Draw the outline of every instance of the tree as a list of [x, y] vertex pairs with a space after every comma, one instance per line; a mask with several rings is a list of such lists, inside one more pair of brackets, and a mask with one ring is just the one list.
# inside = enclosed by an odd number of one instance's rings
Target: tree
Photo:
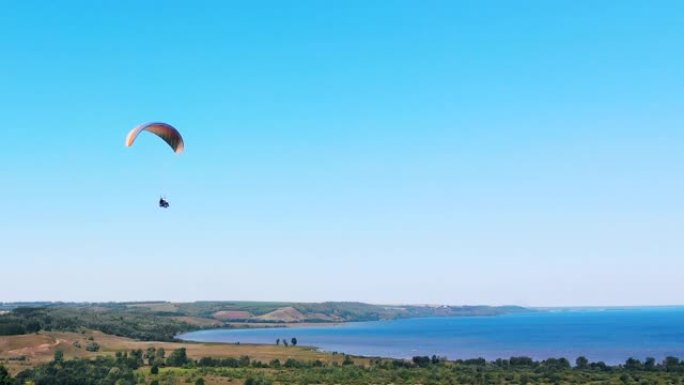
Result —
[[514, 367], [533, 367], [534, 365], [534, 361], [529, 357], [524, 356], [521, 356], [517, 357], [511, 357], [509, 361], [511, 366]]
[[135, 350], [131, 350], [129, 357], [128, 355], [127, 363], [126, 363], [128, 367], [135, 370], [144, 364], [143, 357], [143, 353], [142, 349], [139, 349]]
[[412, 359], [413, 363], [420, 367], [426, 367], [430, 365], [431, 361], [429, 357], [427, 356], [414, 356]]
[[203, 378], [202, 377], [198, 378], [195, 382], [195, 385], [205, 385], [205, 382]]
[[64, 359], [64, 354], [62, 350], [56, 350], [54, 353], [54, 360], [52, 360], [56, 363], [63, 363]]
[[640, 370], [643, 368], [642, 364], [639, 360], [632, 357], [631, 357], [626, 360], [624, 367], [628, 370]]
[[296, 368], [301, 367], [301, 366], [300, 362], [292, 358], [288, 358], [290, 359], [287, 359], [284, 365], [287, 368]]
[[238, 361], [238, 366], [241, 367], [247, 367], [250, 365], [250, 361], [251, 361], [249, 356], [244, 355], [240, 357]]
[[33, 321], [29, 321], [26, 326], [26, 333], [37, 333], [41, 328], [41, 326], [39, 322], [35, 320], [31, 320]]
[[568, 369], [570, 368], [570, 364], [567, 359], [563, 358], [549, 358], [541, 362], [541, 366], [546, 369], [555, 370], [561, 370]]
[[97, 342], [93, 341], [89, 341], [85, 349], [90, 352], [95, 352], [99, 351], [100, 347], [100, 346]]
[[293, 337], [292, 339], [291, 337], [291, 342], [292, 346], [296, 346], [297, 344], [297, 339]]
[[6, 368], [2, 365], [0, 365], [0, 385], [13, 385], [14, 381], [10, 376]]
[[165, 349], [161, 347], [156, 350], [155, 356], [153, 361], [156, 365], [160, 366], [164, 366], [165, 362]]
[[148, 347], [143, 358], [147, 359], [148, 365], [152, 366], [154, 363], [154, 361], [156, 353], [156, 349], [153, 347]]
[[279, 345], [280, 344], [280, 340], [279, 337], [276, 341], [276, 345]]
[[283, 339], [282, 341], [284, 346], [286, 347], [288, 346], [288, 342], [287, 339]]
[[676, 357], [671, 356], [667, 356], [669, 357], [666, 357], [663, 363], [664, 368], [665, 367], [666, 371], [673, 371], [677, 370], [680, 365], [680, 359]]
[[255, 378], [253, 377], [249, 377], [245, 380], [244, 385], [271, 385], [273, 382], [263, 377], [259, 377]]
[[158, 366], [157, 365], [153, 365], [150, 370], [150, 373], [153, 375], [157, 375], [159, 372]]
[[185, 348], [180, 348], [178, 349], [174, 349], [166, 361], [167, 365], [172, 366], [182, 366], [188, 363], [188, 359]]
[[602, 361], [597, 361], [599, 362], [591, 362], [588, 366], [592, 369], [597, 369], [601, 371], [606, 371], [610, 370], [610, 367]]
[[587, 369], [589, 366], [589, 362], [587, 358], [583, 356], [579, 356], [581, 357], [577, 357], [576, 362], [575, 360], [577, 370], [578, 369]]
[[345, 356], [342, 364], [346, 366], [349, 365], [353, 365], [354, 363], [350, 356], [346, 355]]

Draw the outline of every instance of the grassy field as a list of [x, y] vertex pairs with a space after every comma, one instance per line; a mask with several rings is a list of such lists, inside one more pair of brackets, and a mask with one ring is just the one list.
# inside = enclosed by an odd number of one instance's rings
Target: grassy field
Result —
[[[41, 332], [36, 334], [9, 336], [0, 336], [0, 363], [7, 367], [13, 374], [33, 366], [51, 361], [56, 350], [62, 350], [66, 358], [79, 357], [84, 358], [102, 355], [113, 355], [118, 352], [140, 349], [145, 350], [150, 347], [163, 348], [168, 352], [181, 347], [185, 347], [190, 358], [197, 359], [204, 357], [238, 357], [246, 355], [255, 360], [266, 362], [276, 359], [284, 361], [290, 358], [306, 361], [319, 360], [326, 363], [342, 362], [342, 356], [319, 352], [307, 347], [288, 347], [272, 345], [201, 343], [162, 342], [140, 341], [127, 338], [108, 335], [95, 331], [89, 331], [85, 333], [57, 332]], [[84, 348], [91, 340], [100, 345], [100, 349], [96, 352], [89, 352]], [[359, 364], [368, 360], [359, 358]]]

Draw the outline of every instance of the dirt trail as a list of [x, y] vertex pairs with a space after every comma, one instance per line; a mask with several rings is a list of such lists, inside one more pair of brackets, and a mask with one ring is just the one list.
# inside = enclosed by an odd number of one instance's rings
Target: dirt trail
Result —
[[38, 354], [43, 354], [48, 353], [55, 348], [62, 344], [66, 343], [66, 340], [58, 338], [52, 338], [55, 340], [51, 343], [44, 343], [34, 346], [29, 346], [18, 349], [7, 351], [11, 355], [21, 355], [34, 357]]

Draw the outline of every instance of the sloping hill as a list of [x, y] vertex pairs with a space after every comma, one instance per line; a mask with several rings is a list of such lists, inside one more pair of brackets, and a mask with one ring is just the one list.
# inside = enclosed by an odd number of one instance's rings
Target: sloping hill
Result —
[[305, 320], [308, 318], [302, 313], [293, 307], [289, 306], [288, 307], [284, 307], [263, 315], [255, 318], [265, 321], [284, 322], [300, 322]]
[[253, 315], [249, 311], [233, 310], [221, 310], [223, 311], [218, 311], [213, 314], [213, 318], [224, 321], [237, 320], [246, 320], [252, 318]]

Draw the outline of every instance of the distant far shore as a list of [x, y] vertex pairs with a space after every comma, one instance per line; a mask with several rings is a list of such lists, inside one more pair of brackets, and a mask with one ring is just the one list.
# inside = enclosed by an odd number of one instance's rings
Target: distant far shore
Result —
[[228, 322], [223, 326], [224, 328], [237, 329], [260, 328], [298, 328], [321, 327], [332, 327], [339, 326], [345, 324], [345, 322], [311, 322], [269, 323], [261, 323], [239, 322]]

